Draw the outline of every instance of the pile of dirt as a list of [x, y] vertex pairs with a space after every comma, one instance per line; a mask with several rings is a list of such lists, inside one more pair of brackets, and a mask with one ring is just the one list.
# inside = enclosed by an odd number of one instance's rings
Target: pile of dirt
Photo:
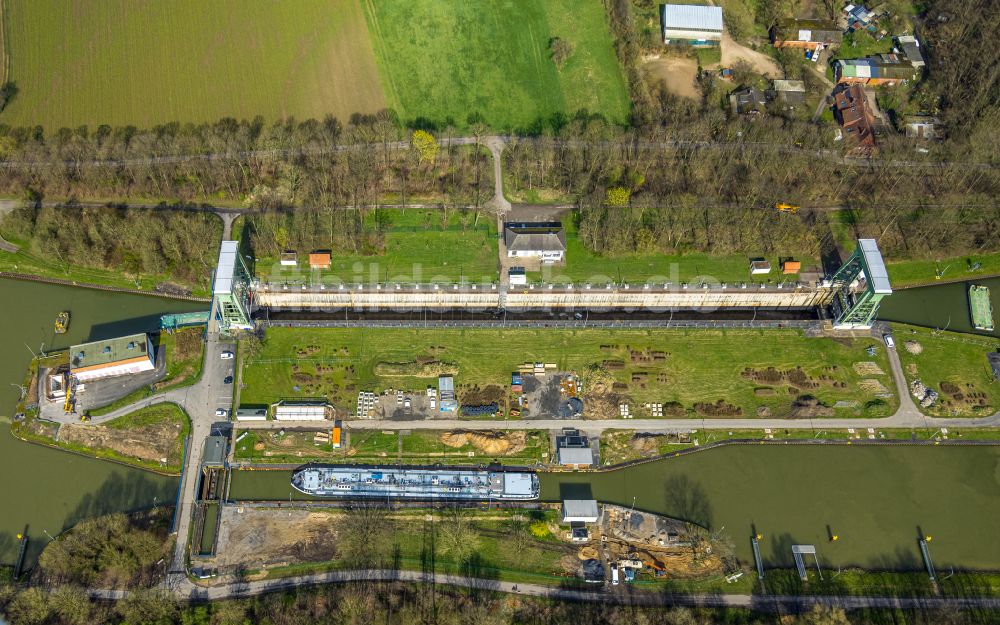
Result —
[[579, 560], [597, 559], [599, 555], [597, 549], [593, 547], [589, 546], [583, 546], [579, 551], [577, 555]]
[[476, 386], [460, 388], [460, 396], [463, 405], [481, 406], [492, 404], [502, 404], [506, 398], [506, 390], [498, 385], [490, 385], [483, 388]]
[[316, 354], [320, 351], [320, 346], [312, 344], [314, 345], [309, 345], [296, 349], [295, 353], [298, 358], [306, 358]]
[[654, 454], [658, 452], [660, 444], [660, 437], [656, 435], [648, 433], [635, 433], [629, 442], [631, 448], [643, 454]]
[[831, 417], [835, 414], [833, 408], [823, 405], [817, 398], [810, 396], [800, 396], [792, 403], [791, 418], [806, 418]]
[[923, 350], [923, 346], [919, 342], [915, 340], [909, 340], [904, 343], [905, 350], [911, 354], [916, 355], [920, 354]]
[[426, 360], [422, 362], [414, 361], [397, 363], [387, 362], [378, 362], [374, 368], [374, 373], [379, 376], [394, 377], [418, 377], [429, 378], [444, 375], [456, 375], [459, 371], [458, 365], [434, 360]]
[[711, 417], [723, 417], [738, 416], [742, 415], [742, 408], [728, 403], [721, 399], [713, 404], [701, 402], [694, 405], [695, 410], [700, 414]]
[[441, 434], [440, 441], [451, 448], [460, 448], [470, 444], [478, 450], [492, 456], [500, 456], [516, 454], [524, 449], [526, 445], [526, 433], [522, 431], [510, 432], [457, 430]]
[[886, 394], [890, 392], [888, 388], [882, 384], [879, 380], [871, 378], [867, 378], [859, 381], [858, 385], [860, 389], [866, 392], [878, 395]]
[[[799, 367], [785, 371], [780, 371], [772, 367], [764, 369], [745, 368], [741, 374], [745, 378], [755, 382], [772, 385], [784, 382], [800, 390], [818, 388], [820, 383], [810, 377]], [[833, 382], [832, 378], [823, 375], [820, 380], [824, 382]]]
[[884, 375], [884, 371], [879, 366], [876, 362], [868, 361], [861, 361], [853, 363], [853, 368], [856, 373], [863, 376]]
[[760, 406], [756, 409], [756, 413], [758, 417], [762, 418], [771, 417], [771, 411], [769, 407], [765, 406]]
[[592, 389], [591, 392], [584, 395], [584, 405], [583, 418], [588, 419], [608, 419], [620, 417], [619, 408], [620, 403], [618, 394], [606, 392], [606, 389], [602, 388], [602, 392], [598, 392], [598, 389]]

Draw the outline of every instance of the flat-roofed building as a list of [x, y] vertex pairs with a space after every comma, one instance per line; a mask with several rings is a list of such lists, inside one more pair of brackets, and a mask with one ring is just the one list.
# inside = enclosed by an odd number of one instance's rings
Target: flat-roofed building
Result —
[[142, 333], [87, 343], [73, 346], [70, 351], [70, 372], [79, 382], [110, 377], [140, 373], [155, 370], [155, 352], [149, 335]]
[[678, 44], [682, 43], [699, 47], [720, 46], [723, 29], [723, 13], [721, 7], [709, 6], [666, 4], [661, 6], [661, 22], [663, 39], [666, 44]]
[[274, 419], [280, 421], [302, 421], [323, 420], [327, 418], [328, 414], [332, 409], [326, 402], [322, 401], [282, 401], [275, 405], [274, 410]]
[[596, 523], [599, 517], [599, 510], [597, 500], [572, 500], [568, 499], [562, 501], [562, 523]]

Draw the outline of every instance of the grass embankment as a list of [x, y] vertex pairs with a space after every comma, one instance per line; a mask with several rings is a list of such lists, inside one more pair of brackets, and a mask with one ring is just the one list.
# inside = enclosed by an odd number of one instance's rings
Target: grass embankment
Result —
[[[568, 527], [559, 527], [556, 511], [538, 511], [522, 512], [499, 509], [486, 510], [440, 511], [419, 510], [395, 511], [391, 513], [392, 523], [378, 543], [363, 550], [368, 554], [389, 554], [401, 570], [419, 570], [431, 565], [436, 572], [458, 574], [485, 579], [554, 584], [576, 582], [575, 571], [569, 572], [560, 560], [578, 567], [577, 547], [557, 538], [552, 532], [568, 531]], [[266, 577], [273, 578], [300, 575], [327, 570], [356, 568], [358, 564], [342, 553], [328, 562], [302, 563], [266, 569]], [[353, 536], [350, 519], [341, 522], [338, 534], [342, 544]], [[350, 546], [337, 551], [359, 551]], [[314, 510], [314, 514], [339, 514]]]
[[[911, 286], [936, 283], [940, 274], [942, 280], [948, 281], [959, 280], [973, 280], [983, 277], [1000, 275], [1000, 253], [983, 255], [950, 257], [937, 260], [918, 260], [890, 261], [887, 265], [891, 282], [894, 287]], [[980, 266], [974, 272], [972, 268], [977, 262]]]
[[497, 432], [478, 432], [465, 435], [427, 431], [391, 432], [347, 430], [342, 448], [335, 448], [329, 443], [315, 444], [312, 432], [244, 432], [233, 454], [236, 460], [257, 463], [303, 463], [312, 462], [370, 464], [384, 463], [424, 465], [435, 464], [472, 464], [495, 463], [510, 465], [533, 465], [546, 461], [549, 452], [548, 433], [536, 431], [503, 433]]
[[[435, 0], [366, 0], [365, 7], [380, 72], [390, 106], [396, 109], [406, 124], [419, 120], [442, 126], [451, 125], [462, 129], [479, 118], [497, 129], [530, 130], [550, 126], [555, 116], [571, 116], [580, 110], [601, 115], [614, 123], [626, 123], [629, 112], [629, 100], [602, 3], [575, 3], [568, 0], [551, 0], [542, 3], [526, 0], [501, 3], [440, 2]], [[550, 41], [558, 36], [574, 49], [560, 70], [551, 58]]]
[[901, 324], [893, 324], [897, 348], [908, 384], [918, 380], [939, 393], [939, 399], [930, 407], [921, 409], [926, 415], [948, 417], [979, 417], [989, 415], [1000, 409], [1000, 387], [987, 360], [987, 354], [1000, 348], [1000, 340], [975, 335], [933, 330]]
[[362, 8], [357, 0], [301, 0], [292, 4], [224, 0], [208, 3], [186, 0], [168, 3], [137, 3], [126, 0], [78, 2], [70, 13], [60, 0], [6, 0], [10, 25], [11, 80], [17, 83], [18, 93], [0, 117], [5, 124], [32, 126], [40, 124], [50, 131], [63, 127], [133, 124], [142, 128], [169, 122], [213, 122], [224, 117], [251, 119], [259, 114], [268, 120], [318, 118], [330, 113], [345, 121], [354, 113], [374, 113], [386, 107]]
[[[612, 408], [608, 418], [618, 415], [618, 403], [632, 403], [632, 415], [645, 418], [641, 403], [664, 402], [664, 416], [858, 416], [886, 416], [896, 409], [896, 397], [879, 397], [893, 387], [884, 348], [869, 357], [864, 348], [881, 344], [872, 339], [809, 338], [794, 330], [649, 330], [645, 331], [525, 329], [498, 330], [310, 329], [270, 328], [261, 352], [244, 367], [242, 404], [268, 404], [283, 398], [324, 396], [341, 410], [352, 411], [359, 390], [420, 389], [436, 384], [436, 378], [382, 377], [376, 374], [377, 364], [433, 359], [457, 367], [456, 383], [460, 402], [465, 392], [494, 385], [506, 390], [512, 372], [525, 362], [555, 363], [560, 371], [578, 371], [584, 378], [585, 401]], [[809, 407], [809, 400], [793, 402], [810, 396], [822, 405]], [[842, 408], [831, 408], [838, 401], [857, 402]]]
[[[159, 283], [168, 282], [171, 278], [168, 274], [131, 276], [119, 270], [105, 270], [85, 267], [68, 263], [62, 263], [40, 257], [28, 251], [29, 242], [6, 236], [8, 241], [20, 247], [19, 251], [15, 253], [0, 250], [0, 272], [11, 273], [34, 276], [44, 279], [63, 281], [132, 290], [153, 291]], [[209, 296], [209, 291], [196, 289], [192, 293], [195, 297]]]
[[446, 282], [495, 282], [498, 278], [498, 256], [496, 222], [493, 217], [472, 212], [440, 209], [380, 209], [365, 213], [362, 227], [367, 232], [381, 231], [382, 246], [351, 253], [334, 253], [330, 269], [309, 270], [309, 250], [299, 250], [297, 267], [282, 267], [275, 258], [258, 258], [255, 272], [262, 281], [294, 283], [320, 283], [334, 285], [341, 283], [361, 283], [365, 284], [393, 282], [411, 283]]
[[[657, 253], [610, 255], [597, 254], [588, 249], [580, 237], [572, 219], [568, 216], [563, 221], [566, 231], [566, 265], [546, 266], [540, 272], [529, 272], [528, 280], [552, 283], [565, 283], [602, 285], [609, 283], [657, 283], [672, 282], [674, 286], [700, 278], [710, 282], [778, 283], [799, 280], [799, 274], [782, 275], [779, 256], [772, 254], [729, 254], [719, 255], [698, 253], [684, 254], [665, 254]], [[771, 273], [763, 275], [750, 275], [750, 258], [763, 258], [771, 262]], [[812, 257], [790, 254], [786, 256], [802, 262], [805, 271], [819, 267], [819, 260]]]
[[942, 434], [939, 428], [930, 427], [915, 429], [894, 429], [872, 428], [873, 432], [869, 432], [867, 428], [854, 428], [853, 433], [847, 428], [834, 430], [809, 428], [805, 429], [773, 429], [769, 432], [762, 429], [748, 430], [691, 430], [690, 434], [658, 434], [637, 432], [632, 430], [607, 430], [601, 434], [601, 460], [606, 464], [615, 464], [690, 450], [700, 446], [738, 440], [743, 441], [777, 442], [793, 440], [858, 442], [862, 444], [869, 441], [909, 441], [918, 442], [935, 441], [940, 442], [979, 441], [1000, 442], [1000, 429], [950, 429], [948, 434]]
[[80, 424], [69, 424], [59, 427], [52, 423], [31, 419], [13, 429], [14, 433], [26, 440], [90, 456], [113, 461], [169, 475], [180, 474], [183, 451], [183, 442], [190, 432], [190, 418], [177, 404], [164, 403], [144, 408], [100, 425]]
[[86, 411], [92, 416], [100, 416], [129, 405], [156, 394], [172, 389], [192, 385], [200, 379], [204, 358], [204, 345], [202, 341], [203, 330], [199, 328], [185, 328], [172, 333], [161, 332], [158, 336], [156, 349], [166, 349], [166, 375], [164, 379], [150, 386], [139, 389], [107, 405]]

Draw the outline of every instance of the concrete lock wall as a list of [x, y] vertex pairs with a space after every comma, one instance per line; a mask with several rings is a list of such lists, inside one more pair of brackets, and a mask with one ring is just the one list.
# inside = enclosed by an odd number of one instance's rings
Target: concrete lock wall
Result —
[[745, 288], [714, 286], [710, 288], [693, 287], [686, 289], [657, 290], [641, 288], [550, 289], [546, 287], [512, 290], [504, 295], [492, 289], [473, 290], [468, 287], [454, 289], [444, 286], [436, 290], [431, 286], [401, 290], [357, 290], [259, 291], [256, 300], [259, 306], [275, 309], [298, 310], [348, 309], [387, 310], [455, 309], [488, 310], [502, 308], [532, 310], [557, 309], [617, 309], [650, 310], [680, 308], [809, 308], [829, 304], [834, 293], [830, 289], [789, 286], [782, 288], [771, 286], [764, 288], [751, 285]]

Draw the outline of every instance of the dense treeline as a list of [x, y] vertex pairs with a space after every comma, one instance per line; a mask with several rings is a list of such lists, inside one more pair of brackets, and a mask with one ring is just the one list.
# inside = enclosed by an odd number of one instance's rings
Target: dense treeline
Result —
[[[679, 134], [663, 128], [609, 136], [591, 124], [582, 124], [577, 132], [592, 139], [588, 142], [520, 139], [505, 152], [505, 166], [512, 188], [553, 188], [578, 200], [581, 237], [590, 248], [611, 253], [633, 250], [670, 252], [705, 251], [722, 253], [748, 249], [815, 251], [829, 235], [833, 209], [845, 206], [853, 234], [878, 238], [884, 250], [898, 256], [955, 255], [996, 251], [1000, 206], [995, 199], [1000, 191], [1000, 172], [956, 162], [932, 167], [885, 162], [850, 164], [793, 147], [795, 143], [822, 149], [820, 138], [804, 125], [788, 151], [758, 144], [781, 132], [788, 136], [783, 121], [771, 118], [739, 126], [745, 142], [707, 146], [698, 143], [713, 134], [708, 120], [700, 118], [686, 125], [683, 135], [691, 144], [664, 150]], [[776, 201], [820, 208], [794, 217], [773, 210]], [[608, 190], [625, 188], [630, 200], [622, 207], [609, 200]]]
[[83, 267], [97, 269], [112, 269], [136, 277], [165, 275], [184, 284], [206, 284], [213, 266], [222, 230], [222, 222], [211, 213], [178, 211], [160, 211], [110, 207], [52, 206], [27, 202], [0, 219], [0, 230], [6, 237], [25, 242], [28, 253], [62, 267]]
[[398, 623], [434, 625], [871, 625], [951, 625], [991, 623], [996, 615], [988, 612], [961, 612], [950, 610], [844, 612], [840, 609], [817, 607], [798, 615], [755, 613], [743, 609], [647, 608], [600, 603], [563, 603], [516, 595], [493, 594], [487, 589], [460, 589], [455, 587], [366, 581], [345, 586], [334, 586], [184, 607], [159, 588], [137, 588], [118, 603], [91, 603], [81, 586], [31, 587], [19, 591], [0, 585], [0, 603], [12, 625], [292, 625], [352, 625]]
[[[430, 196], [443, 202], [480, 205], [491, 196], [491, 170], [486, 149], [458, 146], [440, 150], [433, 162], [421, 162], [420, 151], [394, 149], [390, 144], [407, 137], [388, 114], [357, 118], [345, 126], [335, 119], [297, 121], [290, 119], [268, 125], [259, 118], [249, 121], [225, 119], [213, 124], [168, 124], [143, 131], [132, 127], [64, 128], [48, 134], [43, 128], [13, 128], [0, 126], [0, 160], [18, 163], [0, 175], [0, 192], [18, 195], [26, 191], [44, 198], [88, 197], [147, 198], [202, 202], [214, 199], [239, 200], [252, 207], [275, 208], [292, 206], [371, 205], [390, 195], [405, 203], [415, 196]], [[448, 134], [439, 133], [439, 142]]]

